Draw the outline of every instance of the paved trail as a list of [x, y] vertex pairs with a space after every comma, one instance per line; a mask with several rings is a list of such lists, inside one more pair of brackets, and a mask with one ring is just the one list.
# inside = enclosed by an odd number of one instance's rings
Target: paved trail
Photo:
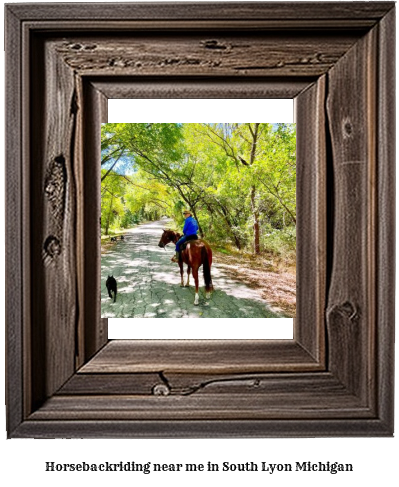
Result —
[[[145, 317], [176, 318], [188, 317], [199, 318], [262, 318], [279, 317], [255, 291], [244, 284], [232, 279], [217, 263], [213, 263], [211, 269], [213, 284], [215, 289], [210, 300], [205, 300], [205, 293], [202, 266], [199, 271], [200, 279], [200, 306], [194, 306], [194, 281], [191, 275], [189, 288], [180, 288], [180, 275], [178, 265], [170, 261], [174, 251], [174, 245], [170, 244], [164, 249], [157, 247], [163, 228], [168, 224], [167, 220], [160, 221], [147, 223], [126, 231], [125, 240], [116, 242], [112, 249], [102, 255], [101, 264], [101, 313], [103, 318], [141, 318]], [[115, 304], [108, 296], [105, 284], [108, 274], [113, 274], [118, 284], [118, 294]]]

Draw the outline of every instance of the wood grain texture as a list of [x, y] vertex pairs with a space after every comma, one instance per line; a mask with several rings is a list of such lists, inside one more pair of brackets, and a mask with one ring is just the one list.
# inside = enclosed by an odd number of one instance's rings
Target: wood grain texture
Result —
[[[74, 77], [69, 67], [62, 62], [50, 46], [43, 46], [40, 41], [34, 46], [37, 61], [31, 69], [31, 98], [33, 121], [31, 128], [32, 180], [31, 206], [32, 224], [32, 282], [37, 284], [32, 286], [32, 314], [39, 319], [32, 328], [32, 373], [35, 392], [32, 403], [37, 404], [53, 394], [74, 372], [76, 319], [78, 311], [76, 297], [76, 237], [75, 230], [76, 202], [76, 188], [74, 178], [74, 148], [76, 129], [76, 94]], [[42, 78], [57, 79], [57, 83], [44, 90]], [[58, 110], [44, 110], [50, 106], [56, 106]], [[37, 215], [41, 215], [41, 220], [37, 221]]]
[[83, 114], [81, 108], [83, 104], [83, 83], [80, 77], [74, 75], [75, 87], [75, 113], [76, 120], [72, 145], [74, 163], [73, 166], [73, 176], [75, 185], [76, 197], [75, 221], [74, 222], [76, 238], [75, 243], [76, 267], [76, 300], [77, 316], [75, 326], [75, 370], [83, 364], [85, 359], [84, 354], [85, 343], [84, 340], [84, 313], [85, 307], [84, 270], [85, 228], [84, 213], [83, 196], [85, 192], [84, 183], [84, 151], [85, 143], [83, 133]]
[[6, 390], [8, 431], [12, 431], [22, 421], [24, 397], [23, 366], [21, 359], [23, 352], [24, 328], [27, 324], [24, 309], [26, 297], [24, 293], [25, 288], [24, 284], [26, 276], [24, 272], [25, 256], [23, 255], [24, 225], [27, 221], [23, 199], [24, 172], [21, 141], [22, 137], [22, 121], [21, 117], [23, 101], [21, 95], [21, 65], [12, 62], [13, 58], [19, 55], [22, 43], [19, 19], [11, 12], [6, 9], [6, 26], [5, 47], [7, 54], [5, 68], [8, 75], [6, 82], [7, 97], [5, 107], [5, 115], [7, 122], [16, 129], [6, 137], [5, 158], [8, 163], [5, 169], [5, 178], [7, 182], [5, 200], [6, 222], [15, 221], [19, 224], [6, 226], [5, 243], [6, 250], [5, 263], [5, 274], [9, 281], [5, 287], [6, 303], [6, 365], [7, 375]]
[[[108, 99], [103, 92], [97, 89], [92, 82], [93, 90], [96, 92], [99, 105], [100, 112], [99, 117], [99, 121], [102, 123], [108, 123]], [[100, 329], [101, 342], [99, 343], [102, 345], [106, 343], [108, 338], [108, 319], [101, 318], [100, 325], [99, 329]], [[101, 222], [99, 225], [99, 232], [101, 236]], [[101, 154], [99, 154], [99, 158], [101, 158]], [[100, 253], [101, 255], [101, 248]]]
[[99, 102], [100, 108], [100, 119], [101, 123], [107, 123], [108, 121], [108, 97], [104, 93], [104, 92], [100, 90], [95, 86], [93, 82], [92, 83], [94, 91], [95, 89], [98, 93]]
[[[101, 259], [100, 250], [99, 225], [101, 198], [101, 156], [100, 152], [101, 144], [101, 121], [104, 116], [104, 96], [89, 83], [84, 84], [84, 132], [85, 136], [84, 159], [84, 182], [85, 194], [82, 202], [84, 207], [84, 233], [82, 237], [85, 241], [84, 252], [84, 304], [85, 308], [84, 317], [84, 339], [85, 345], [84, 356], [86, 361], [94, 355], [108, 340], [107, 320], [101, 320], [100, 286]], [[90, 241], [91, 245], [86, 244]]]
[[[296, 393], [317, 391], [321, 394], [324, 390], [327, 394], [339, 393], [345, 394], [345, 387], [329, 373], [322, 373], [316, 374], [304, 372], [292, 373], [248, 373], [230, 374], [178, 373], [165, 371], [157, 373], [86, 373], [80, 372], [76, 374], [57, 392], [57, 396], [82, 394], [89, 395], [127, 395], [131, 396], [154, 395], [180, 395], [185, 396], [197, 393], [204, 394], [229, 394], [234, 396], [240, 393], [273, 394], [285, 394], [288, 390]], [[162, 384], [166, 387], [162, 389], [165, 394], [158, 394], [157, 386]]]
[[155, 386], [164, 383], [161, 376], [155, 373], [149, 374], [120, 374], [116, 373], [108, 374], [89, 374], [77, 373], [57, 392], [61, 395], [98, 395], [102, 394], [107, 395], [151, 395]]
[[266, 19], [250, 19], [220, 20], [210, 19], [206, 20], [200, 19], [176, 20], [165, 20], [128, 18], [124, 19], [98, 19], [68, 20], [64, 19], [54, 20], [31, 20], [24, 22], [28, 29], [41, 29], [49, 32], [54, 31], [70, 31], [92, 33], [103, 31], [122, 33], [141, 32], [145, 31], [170, 32], [206, 32], [211, 34], [217, 32], [264, 32], [309, 32], [318, 33], [326, 31], [333, 31], [339, 34], [344, 34], [357, 32], [359, 35], [364, 34], [377, 23], [379, 19], [354, 17], [350, 19], [340, 18], [297, 18]]
[[264, 32], [254, 33], [236, 32], [232, 36], [222, 30], [211, 35], [194, 33], [178, 35], [172, 32], [162, 35], [158, 33], [152, 37], [147, 34], [140, 34], [120, 36], [116, 39], [105, 36], [77, 37], [61, 42], [56, 40], [55, 48], [66, 64], [82, 75], [99, 76], [115, 75], [146, 76], [150, 75], [163, 76], [233, 76], [237, 77], [270, 76], [285, 77], [296, 76], [319, 76], [332, 67], [337, 61], [357, 40], [359, 33], [346, 33], [339, 36], [326, 32], [318, 35], [310, 35], [306, 33], [279, 35]]
[[394, 7], [394, 2], [358, 2], [354, 5], [349, 2], [331, 2], [320, 4], [301, 2], [301, 5], [285, 2], [262, 3], [258, 2], [251, 2], [239, 3], [227, 2], [219, 3], [204, 2], [200, 3], [186, 3], [182, 9], [181, 4], [165, 3], [144, 4], [136, 3], [107, 3], [75, 5], [71, 4], [38, 4], [31, 6], [27, 4], [15, 5], [7, 6], [20, 20], [50, 20], [69, 19], [75, 21], [86, 19], [91, 21], [110, 20], [122, 20], [138, 18], [144, 20], [151, 20], [158, 19], [184, 22], [193, 19], [210, 20], [238, 20], [247, 21], [263, 19], [278, 20], [290, 19], [305, 24], [311, 20], [336, 20], [340, 21], [353, 20], [358, 22], [368, 20], [376, 22]]
[[91, 396], [80, 395], [72, 396], [54, 396], [50, 399], [38, 410], [30, 416], [29, 421], [50, 420], [133, 420], [219, 420], [223, 419], [233, 421], [246, 419], [255, 421], [259, 419], [320, 419], [355, 418], [359, 420], [374, 417], [370, 409], [361, 406], [357, 398], [346, 393], [339, 394], [335, 390], [330, 393], [311, 392], [272, 394], [235, 393], [237, 398], [233, 403], [229, 394], [199, 394], [188, 396], [133, 396], [122, 395], [113, 396], [109, 395]]
[[[370, 418], [374, 416], [371, 409], [362, 407], [358, 398], [348, 392], [341, 382], [329, 373], [289, 373], [288, 374], [239, 375], [219, 377], [197, 378], [192, 374], [191, 381], [197, 381], [197, 388], [187, 387], [187, 374], [163, 374], [159, 377], [155, 374], [131, 374], [123, 380], [123, 374], [78, 374], [38, 411], [31, 415], [30, 420], [49, 420], [57, 418], [73, 420], [80, 419], [172, 419], [182, 419], [194, 417], [198, 420], [223, 418], [228, 420], [271, 418], [277, 419], [297, 417], [308, 418], [356, 417], [361, 418]], [[170, 390], [168, 394], [157, 395], [157, 391], [160, 381]], [[150, 384], [154, 384], [151, 390], [145, 388]], [[126, 389], [122, 391], [121, 387], [124, 382]], [[86, 381], [86, 393], [82, 388]], [[89, 383], [90, 377], [94, 382]]]
[[375, 437], [391, 435], [391, 431], [383, 427], [378, 419], [368, 419], [358, 420], [340, 418], [336, 419], [302, 419], [266, 420], [238, 420], [233, 422], [226, 420], [174, 420], [119, 420], [115, 418], [111, 420], [73, 420], [63, 421], [57, 420], [25, 421], [14, 433], [13, 438], [159, 438], [241, 438], [290, 437]]
[[204, 79], [192, 78], [170, 77], [166, 79], [131, 76], [130, 77], [106, 78], [92, 78], [92, 85], [108, 99], [126, 98], [131, 99], [164, 98], [168, 99], [189, 98], [227, 98], [231, 99], [254, 98], [295, 98], [312, 83], [313, 78], [295, 78], [288, 80], [284, 78], [264, 78], [240, 79], [239, 84], [236, 79], [226, 78], [208, 78]]
[[297, 131], [297, 280], [297, 303], [300, 303], [297, 310], [294, 331], [294, 337], [320, 363], [325, 363], [325, 329], [324, 316], [325, 312], [327, 259], [326, 219], [327, 205], [326, 196], [327, 186], [326, 181], [327, 173], [326, 154], [325, 117], [326, 77], [322, 76], [296, 98], [295, 104]]
[[375, 177], [375, 139], [376, 135], [375, 98], [375, 30], [366, 35], [328, 72], [329, 93], [327, 103], [328, 123], [332, 146], [333, 196], [333, 248], [331, 276], [329, 286], [327, 320], [329, 347], [329, 369], [339, 377], [348, 389], [369, 404], [375, 372], [370, 368], [369, 358], [374, 342], [375, 310], [373, 304], [375, 275], [374, 223], [375, 217], [374, 197]]
[[393, 431], [394, 423], [393, 395], [394, 387], [395, 301], [395, 167], [396, 162], [394, 141], [396, 135], [395, 124], [395, 11], [391, 10], [379, 24], [379, 39], [380, 47], [379, 54], [378, 77], [379, 95], [377, 101], [378, 118], [377, 149], [377, 212], [377, 265], [376, 282], [378, 283], [376, 300], [378, 329], [376, 333], [377, 343], [376, 356], [387, 358], [378, 366], [378, 399], [377, 406], [379, 416], [389, 429]]
[[127, 340], [111, 340], [104, 348], [97, 353], [94, 358], [79, 370], [83, 373], [100, 373], [113, 372], [126, 373], [149, 372], [161, 372], [165, 374], [169, 372], [209, 373], [256, 372], [282, 370], [316, 370], [321, 367], [312, 356], [294, 341], [288, 340], [275, 341], [271, 340]]

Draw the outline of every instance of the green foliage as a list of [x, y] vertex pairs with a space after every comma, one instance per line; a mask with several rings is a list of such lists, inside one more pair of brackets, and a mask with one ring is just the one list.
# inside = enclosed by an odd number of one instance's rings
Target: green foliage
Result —
[[283, 229], [279, 230], [269, 226], [267, 226], [263, 229], [262, 238], [262, 245], [265, 251], [279, 256], [290, 255], [295, 253], [296, 247], [296, 228], [293, 226], [284, 227]]
[[130, 228], [134, 226], [140, 222], [140, 217], [138, 213], [132, 213], [132, 211], [128, 208], [127, 208], [121, 220], [121, 227], [124, 228]]
[[102, 228], [105, 233], [117, 226], [127, 228], [145, 219], [154, 220], [166, 215], [172, 217], [177, 228], [182, 228], [183, 222], [182, 210], [189, 207], [200, 225], [200, 233], [208, 240], [220, 246], [235, 245], [238, 249], [271, 252], [278, 255], [295, 252], [296, 201], [296, 163], [295, 152], [296, 132], [294, 124], [102, 124]]

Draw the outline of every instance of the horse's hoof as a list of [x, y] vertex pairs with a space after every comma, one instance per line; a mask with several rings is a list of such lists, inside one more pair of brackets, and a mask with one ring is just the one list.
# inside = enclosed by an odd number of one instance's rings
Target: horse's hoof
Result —
[[206, 298], [208, 301], [211, 297], [211, 293], [206, 293]]
[[194, 306], [198, 306], [200, 304], [195, 302], [194, 301]]

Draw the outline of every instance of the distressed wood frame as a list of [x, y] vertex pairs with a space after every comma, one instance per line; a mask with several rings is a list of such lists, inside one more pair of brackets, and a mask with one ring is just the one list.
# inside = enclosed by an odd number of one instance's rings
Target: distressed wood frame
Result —
[[[8, 437], [193, 437], [248, 436], [387, 436], [393, 435], [394, 257], [394, 52], [395, 17], [394, 2], [273, 3], [170, 4], [11, 4], [6, 6], [6, 133], [7, 417]], [[98, 233], [99, 191], [99, 124], [106, 119], [107, 98], [293, 97], [296, 103], [298, 142], [298, 310], [293, 341], [107, 341], [106, 321], [100, 319]]]

